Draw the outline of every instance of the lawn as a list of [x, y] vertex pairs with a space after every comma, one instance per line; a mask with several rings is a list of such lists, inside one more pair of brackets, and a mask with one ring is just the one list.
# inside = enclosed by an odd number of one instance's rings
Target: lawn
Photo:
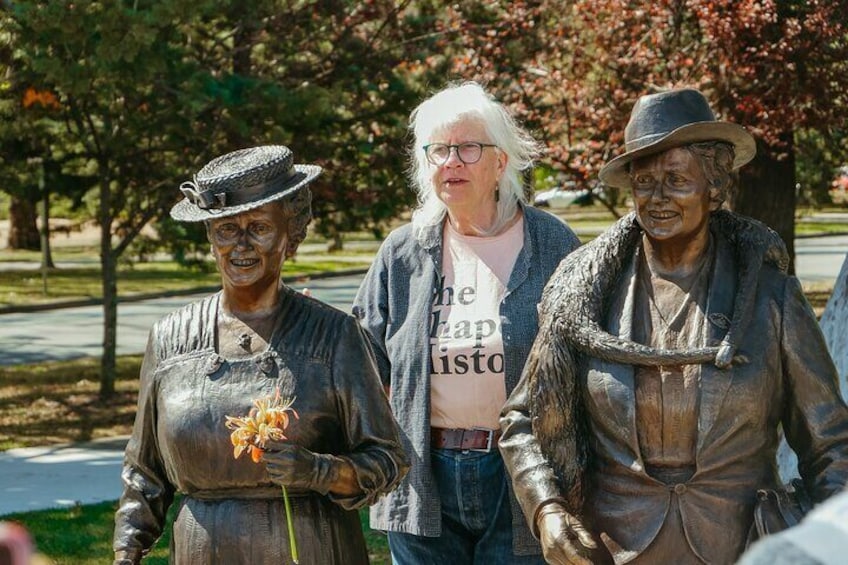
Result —
[[807, 236], [835, 234], [848, 234], [848, 224], [841, 222], [813, 222], [800, 220], [795, 223], [795, 231], [796, 237], [801, 236]]
[[[105, 502], [99, 504], [80, 506], [69, 509], [61, 509], [5, 515], [0, 519], [18, 522], [25, 526], [36, 543], [39, 554], [57, 565], [99, 565], [112, 562], [112, 548], [113, 520], [116, 502]], [[388, 547], [384, 534], [369, 530], [367, 510], [363, 509], [360, 513], [371, 563], [377, 565], [390, 563]], [[167, 565], [170, 528], [176, 503], [169, 513], [168, 523], [165, 532], [144, 562], [145, 565]]]

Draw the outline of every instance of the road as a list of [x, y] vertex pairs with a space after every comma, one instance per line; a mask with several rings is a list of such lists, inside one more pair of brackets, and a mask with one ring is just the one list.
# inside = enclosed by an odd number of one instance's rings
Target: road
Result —
[[848, 251], [848, 235], [835, 235], [832, 236], [801, 238], [795, 240], [796, 272], [800, 280], [804, 283], [827, 281], [834, 282]]
[[[102, 352], [102, 306], [86, 306], [31, 313], [7, 314], [0, 316], [0, 366], [4, 366], [52, 360], [65, 360], [90, 356], [99, 356]], [[149, 329], [162, 316], [194, 300], [201, 298], [204, 294], [152, 299], [144, 301], [120, 303], [118, 307], [118, 322], [117, 351], [118, 355], [142, 353], [145, 349]], [[314, 297], [348, 312], [363, 275], [351, 275], [318, 279], [303, 283], [311, 292]], [[297, 290], [304, 290], [299, 284]]]
[[[102, 351], [102, 310], [99, 305], [55, 310], [37, 313], [7, 314], [0, 316], [0, 366], [51, 360], [64, 360], [88, 356], [99, 356]], [[143, 352], [150, 327], [161, 316], [201, 296], [201, 295], [153, 299], [141, 302], [119, 304], [117, 354], [131, 354]], [[835, 281], [848, 249], [848, 236], [827, 236], [796, 239], [796, 268], [799, 278], [806, 283]], [[312, 291], [313, 296], [348, 312], [362, 275], [315, 279], [303, 284]]]

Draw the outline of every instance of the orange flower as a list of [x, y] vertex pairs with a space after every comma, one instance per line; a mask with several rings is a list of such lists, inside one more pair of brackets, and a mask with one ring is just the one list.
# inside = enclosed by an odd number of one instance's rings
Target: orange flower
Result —
[[[227, 428], [233, 430], [230, 437], [234, 448], [234, 458], [238, 459], [246, 449], [250, 454], [253, 462], [258, 463], [261, 459], [266, 443], [271, 440], [277, 441], [287, 439], [284, 433], [290, 422], [288, 411], [292, 413], [297, 420], [299, 416], [292, 406], [295, 398], [282, 400], [278, 387], [275, 395], [257, 399], [246, 417], [225, 416], [226, 420], [225, 424]], [[292, 512], [286, 488], [282, 486], [290, 548], [292, 559], [295, 564], [299, 564], [298, 553], [292, 518]]]
[[247, 416], [243, 417], [226, 416], [226, 428], [233, 430], [230, 437], [234, 448], [234, 458], [239, 458], [244, 451], [249, 451], [253, 462], [259, 462], [263, 451], [267, 442], [272, 440], [276, 441], [288, 439], [284, 433], [290, 422], [289, 411], [299, 420], [299, 416], [292, 406], [295, 398], [283, 400], [278, 388], [275, 395], [255, 400], [254, 405]]

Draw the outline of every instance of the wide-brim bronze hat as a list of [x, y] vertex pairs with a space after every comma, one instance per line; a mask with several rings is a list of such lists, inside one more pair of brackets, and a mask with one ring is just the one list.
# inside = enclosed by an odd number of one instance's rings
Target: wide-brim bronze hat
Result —
[[180, 221], [195, 222], [231, 216], [262, 206], [291, 194], [312, 182], [322, 171], [321, 166], [294, 164], [291, 149], [280, 145], [270, 145], [242, 149], [217, 157], [208, 163], [194, 176], [193, 181], [184, 182], [179, 188], [186, 197], [173, 206], [170, 212], [171, 217]]
[[609, 186], [624, 188], [631, 187], [627, 164], [636, 159], [665, 151], [674, 147], [705, 141], [723, 141], [733, 145], [735, 155], [732, 169], [737, 169], [750, 161], [756, 153], [756, 145], [753, 137], [741, 126], [728, 122], [718, 121], [702, 93], [693, 89], [679, 89], [640, 97], [635, 104], [625, 131], [625, 152], [604, 165], [599, 174], [600, 179]]

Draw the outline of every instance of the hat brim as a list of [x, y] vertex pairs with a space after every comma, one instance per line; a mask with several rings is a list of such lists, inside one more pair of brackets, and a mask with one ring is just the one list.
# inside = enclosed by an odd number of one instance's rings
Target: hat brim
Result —
[[170, 216], [175, 220], [187, 222], [197, 222], [232, 216], [257, 208], [280, 199], [291, 194], [315, 180], [322, 172], [322, 167], [315, 165], [306, 165], [294, 164], [296, 173], [282, 190], [264, 198], [251, 202], [229, 207], [210, 209], [202, 209], [186, 198], [176, 203], [170, 211]]
[[654, 142], [625, 153], [615, 158], [606, 164], [598, 174], [603, 183], [609, 186], [621, 188], [630, 188], [630, 179], [626, 165], [636, 159], [659, 153], [672, 148], [699, 142], [714, 141], [723, 141], [734, 145], [734, 156], [733, 169], [738, 169], [753, 159], [756, 153], [756, 142], [749, 132], [739, 125], [727, 122], [698, 122], [680, 127]]

